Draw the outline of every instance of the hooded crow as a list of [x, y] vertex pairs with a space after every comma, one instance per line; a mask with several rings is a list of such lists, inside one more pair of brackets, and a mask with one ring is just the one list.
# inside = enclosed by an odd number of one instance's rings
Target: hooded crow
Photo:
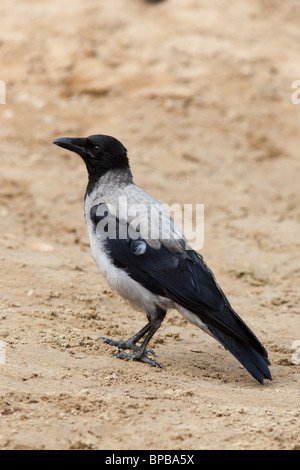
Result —
[[103, 135], [93, 135], [86, 138], [62, 138], [54, 140], [54, 144], [79, 154], [85, 163], [88, 173], [88, 183], [85, 195], [84, 212], [93, 257], [100, 271], [105, 277], [109, 285], [123, 297], [145, 312], [148, 322], [140, 331], [126, 341], [101, 338], [105, 342], [118, 348], [117, 357], [128, 360], [138, 360], [154, 366], [161, 366], [157, 361], [148, 357], [153, 351], [147, 348], [149, 342], [160, 326], [169, 308], [176, 308], [183, 317], [212, 336], [240, 362], [257, 381], [263, 383], [264, 379], [272, 380], [268, 366], [270, 364], [266, 350], [251, 330], [232, 308], [228, 300], [202, 256], [192, 248], [163, 205], [134, 183], [125, 146], [115, 138]]

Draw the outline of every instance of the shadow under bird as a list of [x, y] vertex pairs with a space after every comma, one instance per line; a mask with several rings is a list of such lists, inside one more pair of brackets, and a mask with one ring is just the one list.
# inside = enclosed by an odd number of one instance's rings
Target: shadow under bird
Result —
[[[176, 308], [183, 317], [213, 337], [239, 361], [255, 379], [261, 383], [266, 379], [272, 380], [268, 366], [270, 364], [266, 350], [251, 330], [233, 309], [201, 254], [192, 249], [164, 206], [135, 184], [133, 180], [126, 149], [116, 138], [103, 135], [93, 135], [86, 138], [61, 138], [54, 140], [54, 144], [79, 154], [85, 163], [88, 173], [88, 183], [85, 195], [84, 210], [93, 258], [111, 287], [131, 303], [145, 312], [148, 322], [140, 331], [126, 341], [101, 338], [105, 342], [118, 348], [116, 357], [141, 361], [154, 366], [161, 366], [157, 361], [148, 356], [154, 352], [147, 345], [160, 326], [169, 308]], [[147, 222], [134, 227], [130, 209], [138, 204], [140, 208], [139, 220]], [[172, 236], [165, 236], [157, 227], [168, 226]], [[151, 212], [151, 206], [159, 207], [158, 212]], [[159, 235], [150, 237], [149, 232]]]

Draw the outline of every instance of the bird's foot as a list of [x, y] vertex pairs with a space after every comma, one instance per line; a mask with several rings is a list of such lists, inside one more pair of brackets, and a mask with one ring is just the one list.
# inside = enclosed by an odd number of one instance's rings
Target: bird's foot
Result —
[[[99, 337], [98, 340], [101, 340], [106, 343], [110, 345], [118, 348], [123, 350], [128, 349], [135, 351], [139, 351], [140, 347], [135, 344], [135, 342], [130, 339], [125, 341], [121, 339], [122, 340], [117, 341], [112, 339], [103, 337]], [[151, 349], [146, 349], [145, 354], [148, 353], [155, 355], [155, 352]]]
[[141, 348], [137, 347], [137, 351], [132, 354], [127, 353], [124, 351], [119, 350], [114, 356], [115, 356], [121, 359], [139, 361], [150, 364], [153, 367], [161, 367], [160, 363], [147, 357], [146, 352], [141, 352]]

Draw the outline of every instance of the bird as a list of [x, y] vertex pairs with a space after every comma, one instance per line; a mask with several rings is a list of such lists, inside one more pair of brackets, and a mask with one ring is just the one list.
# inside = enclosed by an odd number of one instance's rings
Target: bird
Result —
[[154, 359], [154, 351], [148, 347], [150, 341], [160, 327], [169, 309], [176, 309], [184, 318], [210, 335], [235, 357], [241, 364], [259, 383], [263, 384], [265, 379], [272, 380], [267, 351], [255, 335], [233, 308], [201, 254], [190, 246], [181, 229], [176, 225], [169, 212], [162, 203], [134, 183], [127, 150], [119, 140], [111, 136], [99, 134], [86, 137], [67, 137], [55, 139], [54, 144], [77, 154], [84, 160], [88, 175], [88, 181], [84, 198], [84, 212], [92, 255], [99, 270], [103, 274], [111, 288], [135, 307], [144, 312], [147, 318], [147, 324], [139, 331], [127, 340], [117, 340], [103, 337], [97, 338], [118, 349], [114, 355], [121, 359], [145, 362], [154, 367], [161, 367], [160, 363]]

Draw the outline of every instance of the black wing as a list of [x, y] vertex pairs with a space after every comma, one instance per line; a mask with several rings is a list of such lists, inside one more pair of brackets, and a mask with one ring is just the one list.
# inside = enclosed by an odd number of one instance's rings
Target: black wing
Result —
[[[266, 378], [272, 379], [267, 364], [269, 364], [267, 352], [253, 333], [232, 308], [227, 298], [217, 283], [213, 274], [203, 260], [202, 256], [193, 250], [183, 250], [180, 241], [174, 240], [174, 250], [169, 240], [166, 245], [161, 239], [158, 247], [154, 247], [136, 232], [134, 234], [128, 224], [124, 232], [124, 222], [115, 217], [115, 237], [107, 237], [105, 241], [106, 248], [116, 266], [126, 271], [130, 277], [141, 284], [152, 293], [165, 297], [179, 304], [199, 317], [202, 322], [206, 324], [212, 335], [241, 362], [254, 377], [261, 382]], [[96, 227], [95, 208], [91, 208], [91, 217]]]

